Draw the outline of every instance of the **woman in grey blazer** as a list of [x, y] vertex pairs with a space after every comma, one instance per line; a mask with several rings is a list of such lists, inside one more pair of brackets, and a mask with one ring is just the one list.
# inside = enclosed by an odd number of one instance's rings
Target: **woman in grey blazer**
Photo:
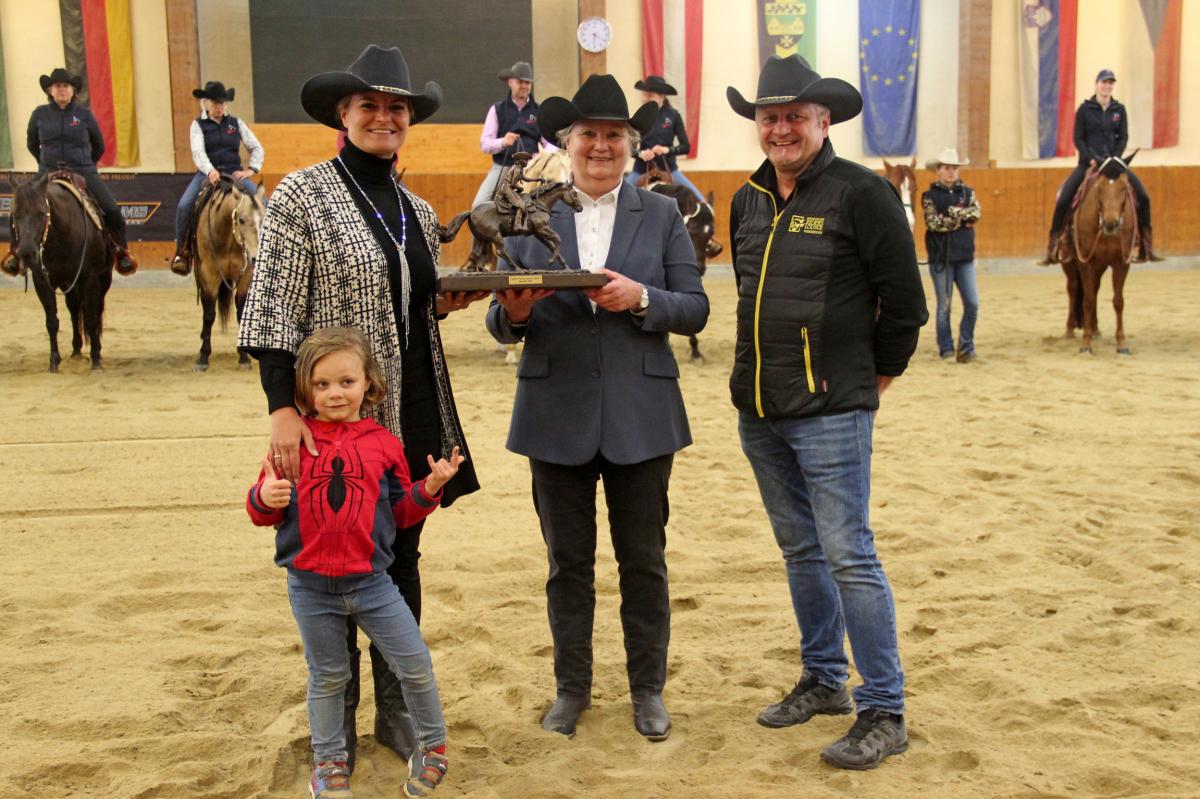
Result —
[[[706, 325], [709, 307], [691, 245], [674, 200], [623, 184], [623, 172], [639, 138], [654, 121], [658, 107], [648, 102], [630, 118], [624, 94], [612, 75], [591, 76], [571, 100], [554, 96], [543, 102], [538, 118], [542, 136], [560, 141], [567, 150], [583, 210], [575, 215], [559, 203], [550, 222], [562, 239], [562, 253], [570, 268], [602, 272], [610, 279], [604, 287], [586, 292], [506, 291], [496, 297], [487, 316], [488, 329], [500, 343], [525, 342], [507, 448], [530, 458], [534, 501], [549, 554], [548, 611], [553, 640], [557, 698], [542, 720], [543, 729], [572, 736], [579, 716], [591, 701], [597, 482], [603, 479], [614, 549], [620, 570], [621, 612], [636, 730], [652, 740], [665, 740], [672, 724], [662, 699], [670, 625], [665, 548], [669, 479], [674, 453], [692, 442], [668, 334], [696, 334]], [[549, 269], [547, 248], [531, 237], [511, 239], [507, 249], [527, 265]]]

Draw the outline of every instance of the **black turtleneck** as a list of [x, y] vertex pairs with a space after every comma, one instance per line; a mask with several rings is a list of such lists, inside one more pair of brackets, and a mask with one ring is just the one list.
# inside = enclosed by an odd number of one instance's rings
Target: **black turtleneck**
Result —
[[[403, 436], [413, 479], [419, 479], [429, 473], [424, 454], [437, 454], [439, 446], [438, 410], [426, 318], [426, 305], [436, 286], [436, 269], [419, 222], [408, 198], [398, 191], [393, 177], [395, 158], [385, 159], [366, 153], [347, 140], [334, 165], [387, 260], [394, 313], [402, 348], [402, 380], [401, 391]], [[267, 395], [269, 411], [293, 405], [295, 384], [294, 354], [282, 351], [259, 352], [261, 382]], [[392, 238], [403, 243], [411, 281], [407, 341], [401, 311], [401, 273], [400, 258]], [[406, 235], [401, 237], [401, 205], [402, 201]], [[372, 203], [382, 216], [382, 220], [376, 217]]]

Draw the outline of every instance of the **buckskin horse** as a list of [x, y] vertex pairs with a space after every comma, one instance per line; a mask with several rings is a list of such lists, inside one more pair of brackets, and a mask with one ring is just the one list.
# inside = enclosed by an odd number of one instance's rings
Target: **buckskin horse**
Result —
[[916, 159], [914, 155], [911, 164], [892, 164], [884, 158], [883, 162], [886, 180], [894, 186], [900, 196], [903, 205], [910, 229], [915, 226], [915, 215], [914, 211], [916, 200], [917, 179], [915, 173]]
[[[677, 204], [693, 247], [696, 260], [701, 275], [705, 274], [707, 261], [723, 252], [723, 245], [714, 238], [714, 225], [715, 219], [712, 207], [713, 195], [710, 191], [707, 197], [707, 202], [700, 202], [689, 188], [668, 181], [651, 183], [650, 190], [672, 198]], [[703, 356], [699, 349], [697, 336], [690, 334], [689, 339], [691, 361], [704, 361]]]
[[[198, 199], [195, 229], [194, 253], [197, 299], [203, 310], [200, 351], [194, 367], [196, 371], [207, 371], [211, 352], [211, 331], [215, 319], [219, 315], [222, 332], [227, 329], [231, 304], [235, 305], [239, 325], [246, 296], [253, 272], [253, 261], [257, 254], [260, 229], [265, 209], [262, 186], [255, 194], [245, 193], [237, 182], [223, 176], [219, 183], [208, 190], [207, 198]], [[249, 356], [239, 349], [237, 362], [240, 368], [249, 369], [251, 364]]]
[[50, 345], [49, 372], [58, 372], [61, 361], [58, 345], [59, 324], [56, 291], [63, 291], [71, 320], [72, 336], [71, 358], [82, 357], [83, 337], [88, 338], [92, 370], [101, 370], [101, 336], [105, 297], [112, 283], [113, 255], [98, 209], [88, 206], [88, 196], [73, 186], [69, 188], [71, 174], [40, 175], [16, 187], [11, 208], [12, 229], [16, 240], [17, 271], [31, 275], [37, 295], [44, 309]]
[[1066, 335], [1071, 338], [1078, 327], [1083, 332], [1079, 352], [1092, 354], [1092, 339], [1097, 333], [1097, 300], [1100, 281], [1106, 269], [1112, 267], [1113, 305], [1116, 317], [1116, 349], [1118, 354], [1132, 354], [1126, 343], [1123, 325], [1123, 289], [1130, 265], [1137, 235], [1135, 197], [1126, 173], [1128, 165], [1136, 154], [1136, 150], [1127, 158], [1109, 157], [1089, 172], [1080, 188], [1062, 254], [1061, 265], [1067, 280], [1069, 307]]

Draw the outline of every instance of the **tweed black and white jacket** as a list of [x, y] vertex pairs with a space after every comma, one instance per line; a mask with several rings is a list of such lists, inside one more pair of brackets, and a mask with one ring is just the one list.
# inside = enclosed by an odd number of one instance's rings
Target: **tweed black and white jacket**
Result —
[[[364, 331], [389, 387], [385, 401], [367, 413], [401, 439], [401, 396], [402, 331], [394, 315], [387, 259], [331, 160], [288, 174], [272, 194], [260, 236], [260, 246], [241, 321], [237, 346], [249, 350], [278, 350], [296, 353], [300, 343], [316, 329], [332, 326], [352, 326]], [[468, 453], [454, 406], [435, 311], [435, 295], [431, 295], [421, 319], [411, 319], [408, 324], [425, 324], [428, 329], [442, 433], [442, 457], [448, 457], [454, 445]], [[417, 216], [434, 263], [438, 262], [440, 250], [436, 216], [430, 204], [403, 188]]]

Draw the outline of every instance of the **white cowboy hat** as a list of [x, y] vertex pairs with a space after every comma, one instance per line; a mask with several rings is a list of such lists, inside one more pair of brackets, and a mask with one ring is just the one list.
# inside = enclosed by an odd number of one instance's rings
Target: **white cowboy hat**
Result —
[[940, 165], [964, 166], [969, 164], [969, 160], [964, 158], [960, 160], [956, 148], [947, 148], [942, 151], [936, 159], [928, 160], [925, 165], [928, 170], [935, 172]]

